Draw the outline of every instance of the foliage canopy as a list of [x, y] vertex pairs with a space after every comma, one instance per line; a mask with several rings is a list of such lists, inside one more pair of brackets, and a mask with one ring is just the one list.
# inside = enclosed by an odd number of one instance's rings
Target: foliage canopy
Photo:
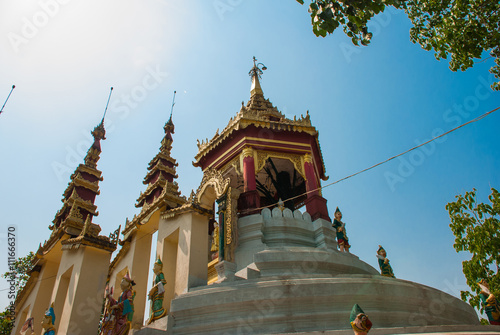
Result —
[[450, 227], [456, 238], [455, 240], [454, 247], [457, 252], [466, 251], [473, 255], [471, 259], [462, 263], [464, 274], [471, 291], [461, 291], [461, 298], [484, 313], [484, 308], [481, 304], [479, 295], [480, 289], [476, 282], [484, 278], [488, 283], [491, 291], [498, 299], [500, 291], [500, 275], [498, 269], [500, 261], [500, 194], [496, 189], [492, 188], [492, 192], [489, 198], [491, 204], [477, 203], [475, 189], [462, 195], [456, 196], [457, 201], [449, 203], [446, 206], [450, 216], [451, 222]]
[[[27, 256], [18, 258], [15, 262], [9, 265], [9, 271], [3, 274], [2, 277], [12, 282], [16, 292], [21, 292], [29, 278], [29, 272], [32, 268], [32, 262], [35, 258], [35, 254], [31, 251]], [[13, 305], [10, 305], [6, 307], [4, 312], [0, 312], [0, 334], [8, 334], [12, 331], [13, 325], [11, 314], [11, 309]], [[9, 292], [9, 299], [12, 300], [16, 296], [11, 296]]]
[[[484, 0], [445, 0], [441, 1], [427, 0], [372, 0], [368, 1], [360, 0], [311, 0], [309, 7], [314, 35], [323, 37], [334, 32], [340, 25], [355, 45], [368, 45], [373, 35], [367, 26], [369, 21], [373, 16], [382, 12], [389, 6], [405, 11], [414, 26], [410, 30], [410, 40], [414, 43], [419, 43], [426, 51], [434, 50], [436, 59], [446, 59], [450, 56], [449, 68], [453, 71], [459, 70], [464, 71], [474, 65], [474, 60], [482, 57], [486, 51], [496, 64], [489, 70], [496, 78], [500, 80], [500, 1]], [[491, 87], [495, 90], [500, 90], [500, 82], [494, 82]], [[303, 5], [305, 0], [295, 0]]]

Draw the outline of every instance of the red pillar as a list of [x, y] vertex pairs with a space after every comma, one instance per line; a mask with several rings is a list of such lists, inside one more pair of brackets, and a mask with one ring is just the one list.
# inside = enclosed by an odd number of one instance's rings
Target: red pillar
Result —
[[306, 154], [304, 158], [304, 170], [306, 177], [306, 191], [313, 191], [307, 194], [307, 198], [305, 202], [307, 212], [310, 214], [313, 221], [320, 218], [331, 221], [326, 204], [327, 200], [322, 197], [317, 189], [321, 186], [320, 185], [316, 176], [313, 163], [312, 158], [310, 154]]
[[319, 185], [314, 171], [314, 167], [312, 163], [312, 160], [311, 162], [306, 160], [304, 164], [304, 169], [306, 177], [306, 191], [311, 193], [307, 194], [308, 199], [309, 198], [315, 195], [319, 195], [319, 191], [309, 192], [318, 189]]
[[244, 192], [240, 196], [238, 202], [238, 207], [240, 212], [240, 216], [244, 216], [252, 214], [259, 212], [258, 210], [251, 210], [260, 207], [260, 197], [256, 188], [256, 177], [255, 173], [254, 152], [253, 148], [246, 148], [242, 151], [243, 159], [243, 166], [242, 166], [244, 182]]
[[252, 191], [256, 190], [255, 168], [253, 156], [248, 156], [243, 158], [243, 168], [244, 188], [244, 192]]

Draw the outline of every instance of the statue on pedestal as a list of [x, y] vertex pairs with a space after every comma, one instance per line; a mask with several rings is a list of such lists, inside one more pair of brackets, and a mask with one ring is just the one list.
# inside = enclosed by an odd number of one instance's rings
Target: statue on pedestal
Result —
[[150, 304], [151, 308], [151, 314], [148, 324], [149, 324], [156, 320], [161, 318], [166, 315], [167, 311], [163, 308], [164, 286], [166, 283], [162, 270], [163, 264], [159, 257], [154, 264], [153, 271], [155, 275], [153, 282], [153, 286], [149, 292], [148, 297], [151, 302]]
[[108, 301], [107, 306], [107, 315], [104, 316], [105, 320], [101, 331], [101, 335], [127, 335], [130, 329], [134, 311], [134, 306], [133, 301], [135, 297], [135, 291], [131, 288], [136, 284], [130, 277], [128, 271], [120, 283], [120, 285], [122, 292], [117, 302], [112, 296], [112, 290], [107, 296]]
[[338, 207], [337, 207], [335, 212], [334, 215], [334, 220], [332, 225], [336, 230], [337, 243], [341, 252], [349, 252], [350, 244], [349, 246], [348, 238], [346, 234], [345, 225], [345, 223], [341, 221], [342, 217], [342, 213], [340, 211]]
[[355, 304], [351, 310], [350, 319], [350, 323], [355, 335], [367, 335], [372, 326], [372, 324], [368, 317], [360, 307], [358, 304]]
[[386, 257], [387, 255], [385, 250], [380, 244], [377, 252], [377, 256], [382, 277], [383, 276], [395, 278], [392, 267], [389, 263], [389, 261]]
[[56, 333], [56, 328], [54, 327], [55, 319], [56, 319], [53, 306], [53, 302], [50, 307], [45, 313], [43, 320], [41, 324], [43, 329], [43, 331], [42, 335], [55, 335]]
[[478, 282], [478, 286], [482, 289], [479, 295], [482, 302], [485, 307], [485, 312], [491, 325], [500, 325], [500, 304], [496, 297], [490, 292], [489, 285], [484, 279]]

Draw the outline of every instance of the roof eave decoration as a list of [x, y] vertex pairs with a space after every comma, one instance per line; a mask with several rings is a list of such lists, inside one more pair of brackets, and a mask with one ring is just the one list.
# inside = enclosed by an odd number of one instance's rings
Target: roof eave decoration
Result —
[[275, 107], [269, 100], [264, 98], [263, 91], [260, 84], [260, 80], [263, 70], [267, 69], [263, 63], [257, 63], [257, 59], [253, 57], [254, 64], [249, 74], [252, 79], [251, 96], [245, 107], [243, 102], [240, 110], [235, 117], [230, 119], [228, 124], [219, 135], [219, 129], [212, 139], [204, 141], [198, 141], [198, 152], [195, 156], [195, 160], [193, 166], [198, 167], [202, 165], [201, 160], [222, 143], [235, 132], [251, 126], [270, 129], [295, 132], [302, 132], [315, 137], [320, 159], [320, 177], [324, 180], [329, 179], [325, 175], [325, 166], [318, 139], [318, 131], [312, 126], [310, 118], [309, 111], [307, 111], [305, 116], [302, 115], [298, 120], [295, 115], [293, 120], [289, 119]]
[[61, 242], [62, 249], [77, 249], [83, 246], [89, 246], [108, 251], [112, 252], [116, 249], [117, 245], [116, 241], [112, 241], [110, 237], [98, 235], [102, 228], [100, 226], [92, 223], [90, 215], [88, 215], [84, 225], [79, 235], [79, 236], [67, 239]]
[[172, 187], [178, 188], [177, 184], [168, 182], [163, 189], [161, 194], [150, 205], [146, 202], [143, 203], [141, 212], [137, 215], [134, 215], [134, 218], [130, 221], [127, 220], [127, 222], [122, 234], [125, 240], [129, 237], [132, 232], [136, 230], [142, 225], [146, 223], [153, 213], [157, 210], [163, 211], [168, 207], [178, 207], [184, 205], [188, 200], [183, 196], [172, 194]]
[[258, 112], [243, 106], [239, 113], [235, 117], [231, 119], [229, 123], [220, 134], [216, 133], [214, 137], [210, 140], [199, 142], [198, 140], [198, 148], [199, 150], [195, 157], [196, 161], [192, 165], [198, 166], [201, 159], [218, 146], [227, 138], [233, 134], [234, 132], [252, 125], [259, 128], [276, 129], [297, 132], [303, 132], [316, 137], [318, 134], [317, 130], [311, 124], [309, 114], [307, 111], [305, 118], [302, 114], [300, 119], [293, 118], [294, 120], [287, 119], [284, 115], [279, 112], [280, 117], [280, 121], [271, 121], [267, 115], [262, 115]]

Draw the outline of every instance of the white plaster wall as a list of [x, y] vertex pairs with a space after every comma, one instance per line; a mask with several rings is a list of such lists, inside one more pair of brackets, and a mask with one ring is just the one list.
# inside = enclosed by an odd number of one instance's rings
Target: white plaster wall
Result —
[[[28, 310], [29, 311], [25, 318], [34, 317], [35, 321], [35, 333], [41, 333], [42, 329], [40, 325], [46, 310], [50, 307], [52, 292], [56, 278], [58, 267], [58, 263], [47, 261], [42, 267], [42, 268], [33, 289], [25, 301], [23, 305], [19, 307], [19, 311], [24, 311], [26, 307], [31, 306]], [[25, 321], [18, 318], [16, 321], [13, 334], [19, 335], [21, 327]]]

